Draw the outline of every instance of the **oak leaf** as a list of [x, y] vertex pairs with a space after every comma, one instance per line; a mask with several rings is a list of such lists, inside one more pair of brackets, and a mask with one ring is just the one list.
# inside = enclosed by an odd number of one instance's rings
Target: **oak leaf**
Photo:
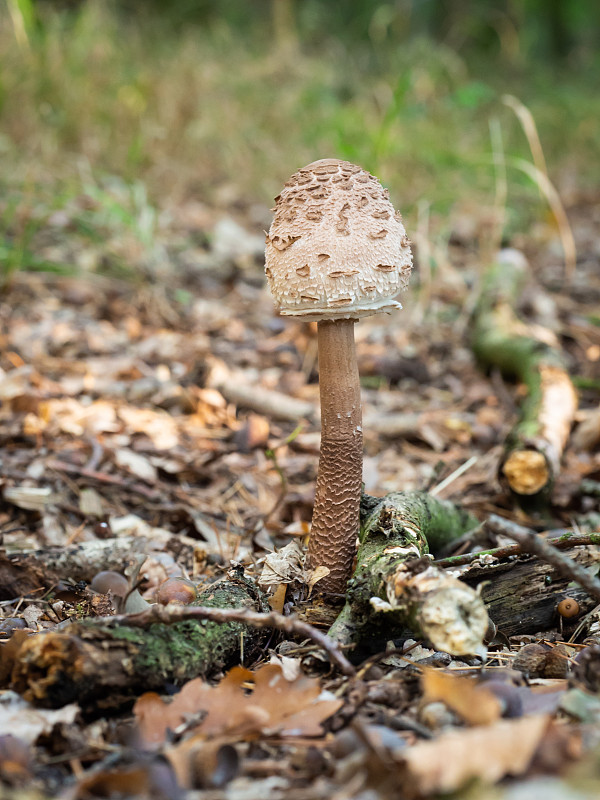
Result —
[[250, 739], [265, 736], [319, 737], [323, 732], [321, 724], [341, 707], [344, 702], [329, 695], [323, 697], [317, 680], [302, 676], [293, 681], [287, 681], [280, 666], [276, 664], [266, 664], [254, 673], [242, 667], [235, 667], [214, 687], [199, 678], [187, 682], [171, 702], [165, 702], [157, 693], [146, 693], [137, 700], [134, 710], [141, 736], [146, 744], [159, 745], [164, 742], [169, 729], [174, 730], [197, 715], [204, 715], [198, 725], [192, 725], [196, 733], [207, 738], [223, 736], [242, 739]]

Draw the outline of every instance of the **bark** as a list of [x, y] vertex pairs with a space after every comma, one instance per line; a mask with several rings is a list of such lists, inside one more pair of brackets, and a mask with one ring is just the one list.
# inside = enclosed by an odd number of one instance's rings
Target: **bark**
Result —
[[438, 500], [424, 493], [393, 493], [380, 500], [364, 496], [361, 505], [361, 530], [356, 572], [349, 584], [346, 604], [330, 630], [330, 636], [340, 643], [358, 645], [368, 639], [373, 643], [399, 636], [409, 628], [415, 635], [426, 638], [438, 649], [457, 655], [463, 655], [481, 652], [488, 622], [484, 606], [478, 594], [454, 577], [432, 565], [428, 557], [428, 537], [438, 546], [462, 535], [478, 524], [476, 519], [447, 501]]
[[522, 550], [536, 555], [552, 566], [561, 574], [580, 585], [596, 602], [600, 602], [600, 582], [596, 576], [586, 569], [582, 568], [565, 554], [560, 552], [549, 544], [534, 531], [496, 515], [490, 515], [487, 521], [487, 526], [495, 533], [507, 536], [517, 542]]
[[359, 526], [359, 511], [362, 475], [362, 425], [360, 387], [354, 341], [354, 319], [318, 322], [319, 374], [321, 406], [321, 444], [312, 525], [308, 551], [309, 564], [314, 569], [320, 566], [327, 568], [330, 572], [315, 585], [318, 592], [343, 593], [351, 572]]
[[[142, 629], [124, 624], [111, 625], [107, 619], [100, 621], [87, 621], [71, 625], [63, 632], [47, 632], [24, 638], [16, 648], [2, 649], [1, 670], [10, 687], [38, 706], [57, 707], [75, 701], [97, 710], [121, 704], [140, 690], [162, 689], [166, 683], [180, 684], [196, 676], [209, 674], [240, 662], [264, 642], [265, 631], [241, 622], [218, 623], [205, 620], [179, 622], [172, 625], [154, 624]], [[247, 608], [257, 611], [267, 611], [269, 607], [264, 596], [254, 583], [238, 572], [231, 571], [227, 579], [214, 584], [199, 595], [197, 605], [219, 608]]]
[[176, 553], [181, 560], [191, 563], [193, 556], [193, 547], [199, 543], [187, 537], [173, 536], [131, 537], [127, 536], [79, 543], [75, 545], [46, 547], [24, 552], [0, 553], [0, 601], [14, 599], [33, 592], [52, 588], [61, 580], [85, 581], [89, 583], [100, 570], [113, 570], [121, 573], [134, 556], [145, 554], [151, 557], [154, 552], [163, 552], [168, 544], [170, 553]]
[[[528, 554], [514, 555], [499, 558], [482, 554], [481, 561], [452, 572], [470, 585], [481, 586], [481, 594], [491, 620], [497, 627], [499, 636], [531, 635], [563, 626], [563, 630], [570, 633], [581, 621], [583, 616], [598, 604], [581, 588], [573, 583], [568, 576], [563, 576], [556, 567]], [[580, 567], [597, 570], [599, 550], [597, 546], [578, 546], [561, 550]], [[576, 599], [581, 609], [577, 617], [560, 622], [557, 610], [558, 603], [567, 596]]]
[[507, 259], [488, 270], [484, 278], [481, 292], [472, 320], [472, 348], [479, 362], [486, 368], [498, 368], [505, 377], [518, 380], [526, 387], [527, 395], [521, 404], [519, 420], [508, 436], [500, 468], [501, 479], [505, 480], [513, 493], [520, 498], [543, 498], [549, 494], [560, 468], [560, 462], [577, 408], [577, 396], [555, 337], [549, 330], [523, 323], [513, 311], [525, 284], [527, 274], [525, 265]]

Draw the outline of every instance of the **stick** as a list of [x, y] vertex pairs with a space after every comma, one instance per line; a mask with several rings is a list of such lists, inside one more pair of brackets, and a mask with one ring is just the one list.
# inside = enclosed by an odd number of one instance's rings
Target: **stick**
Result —
[[525, 385], [527, 394], [520, 407], [520, 419], [509, 434], [499, 472], [514, 494], [521, 499], [546, 497], [550, 492], [560, 468], [560, 462], [577, 408], [577, 397], [556, 338], [548, 329], [525, 323], [515, 314], [514, 308], [524, 288], [528, 276], [526, 263], [507, 251], [501, 251], [497, 264], [489, 269], [483, 279], [480, 295], [473, 315], [471, 344], [478, 361], [487, 368], [498, 368], [503, 376], [516, 379]]
[[187, 620], [205, 619], [218, 623], [241, 622], [257, 628], [274, 628], [290, 635], [298, 635], [311, 640], [320, 646], [343, 674], [351, 677], [356, 674], [356, 670], [343, 654], [337, 644], [328, 636], [312, 626], [293, 617], [287, 617], [275, 612], [259, 613], [246, 608], [227, 609], [198, 606], [164, 606], [156, 604], [136, 615], [122, 615], [106, 618], [105, 624], [144, 628], [153, 623], [171, 624]]
[[[448, 568], [468, 565], [476, 561], [482, 556], [491, 556], [497, 560], [519, 554], [523, 552], [523, 547], [519, 544], [515, 544], [481, 551], [468, 553], [435, 560], [432, 564], [441, 568]], [[550, 539], [545, 540], [546, 544], [558, 550], [568, 549], [579, 546], [600, 545], [600, 533], [577, 534], [573, 533]]]
[[567, 576], [584, 588], [596, 601], [600, 602], [600, 581], [541, 538], [533, 531], [496, 515], [490, 515], [487, 524], [493, 532], [505, 535], [517, 542], [521, 549], [534, 554], [553, 566], [562, 574]]

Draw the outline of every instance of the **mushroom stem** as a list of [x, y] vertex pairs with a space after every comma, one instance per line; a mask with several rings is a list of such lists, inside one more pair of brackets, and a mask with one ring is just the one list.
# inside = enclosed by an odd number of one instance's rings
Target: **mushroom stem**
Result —
[[351, 572], [359, 526], [359, 511], [362, 477], [363, 436], [359, 377], [354, 340], [354, 320], [349, 319], [318, 322], [318, 348], [321, 413], [321, 444], [311, 533], [308, 550], [309, 564], [313, 569], [322, 566], [329, 568], [329, 573], [317, 583], [317, 589], [323, 592], [344, 593]]

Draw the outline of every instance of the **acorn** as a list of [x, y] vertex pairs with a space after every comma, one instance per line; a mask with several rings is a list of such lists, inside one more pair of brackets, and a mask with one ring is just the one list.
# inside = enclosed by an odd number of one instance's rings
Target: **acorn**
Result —
[[158, 603], [165, 605], [172, 603], [180, 605], [191, 605], [197, 598], [197, 590], [195, 584], [190, 580], [180, 577], [175, 577], [165, 580], [158, 588], [156, 594], [156, 599]]
[[569, 666], [569, 653], [562, 643], [552, 647], [546, 644], [538, 643], [533, 643], [525, 646], [520, 650], [513, 661], [513, 668], [531, 677], [556, 678], [564, 678], [568, 674]]

